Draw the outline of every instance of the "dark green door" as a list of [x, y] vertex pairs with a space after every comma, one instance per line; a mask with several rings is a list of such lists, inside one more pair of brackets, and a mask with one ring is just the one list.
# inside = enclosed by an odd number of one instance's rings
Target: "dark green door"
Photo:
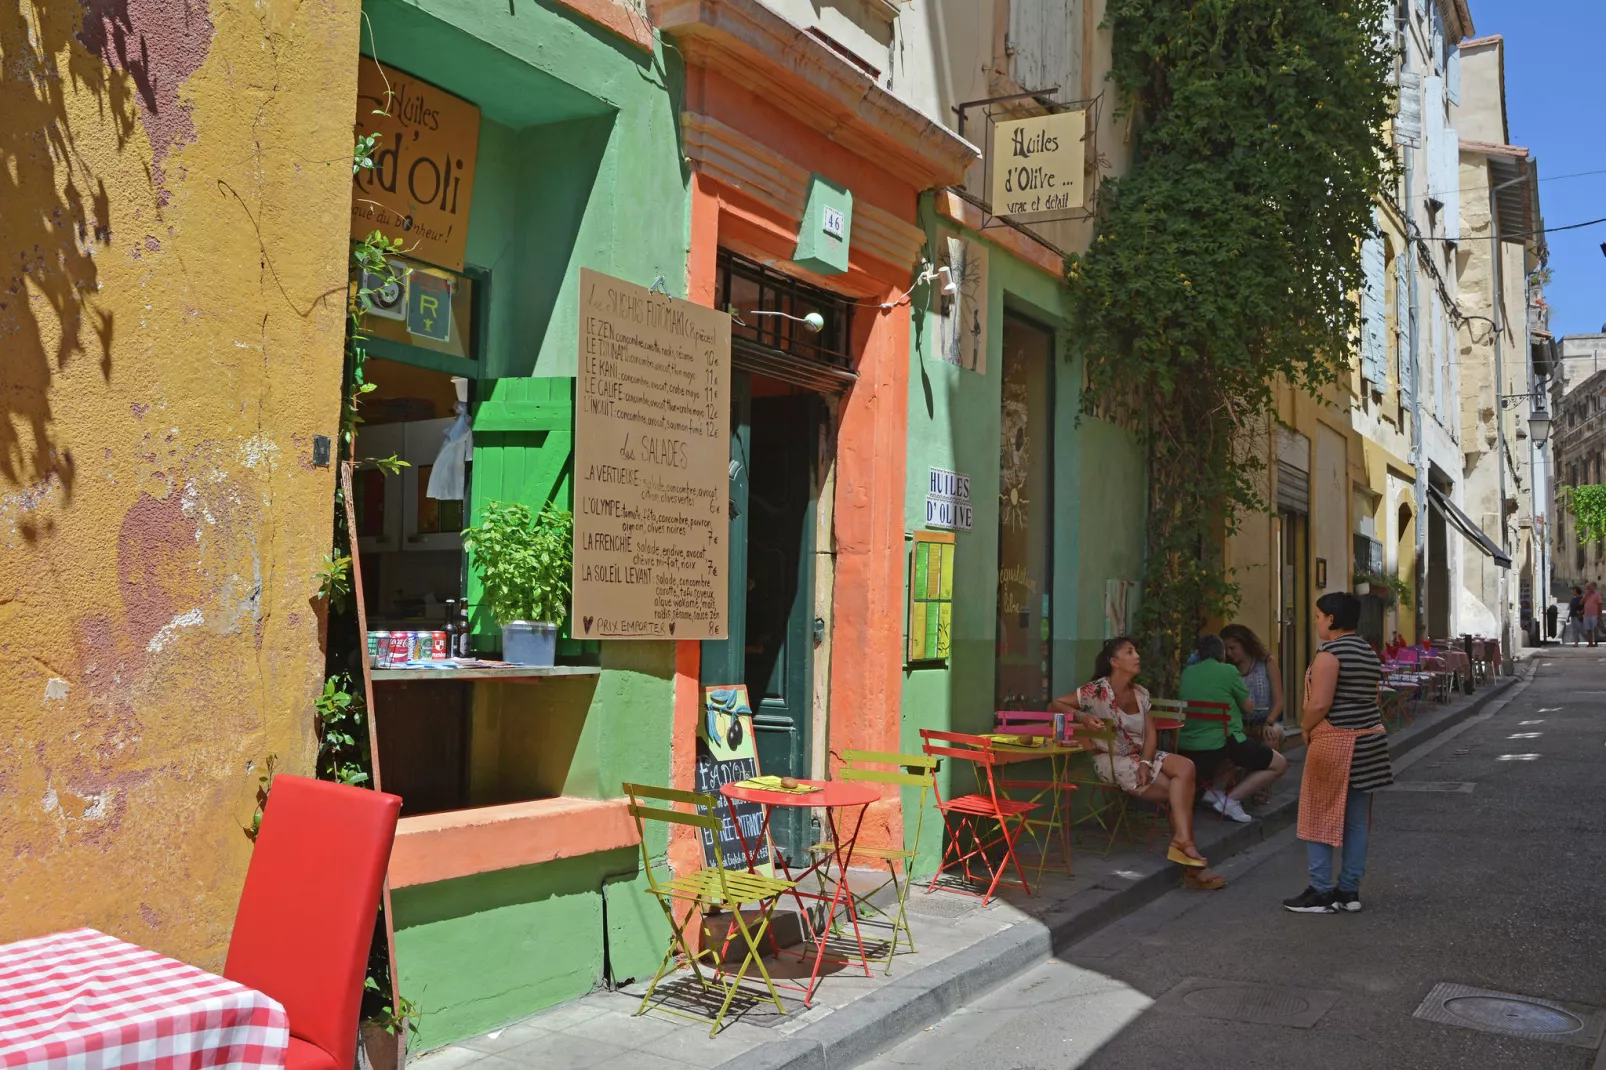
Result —
[[[816, 451], [818, 399], [810, 393], [751, 399], [751, 474], [748, 482], [745, 638], [745, 677], [753, 710], [759, 765], [766, 774], [806, 777], [809, 772], [814, 632], [814, 459]], [[777, 849], [791, 861], [805, 860], [811, 844], [811, 811], [803, 808], [776, 808], [771, 831]]]
[[[736, 369], [732, 375], [729, 556], [729, 639], [702, 643], [701, 680], [707, 687], [745, 682], [752, 706], [759, 763], [766, 775], [808, 775], [812, 701], [814, 508], [813, 467], [820, 404], [813, 394], [752, 398], [750, 374]], [[776, 808], [771, 831], [777, 850], [792, 860], [804, 860], [812, 843], [809, 810]]]

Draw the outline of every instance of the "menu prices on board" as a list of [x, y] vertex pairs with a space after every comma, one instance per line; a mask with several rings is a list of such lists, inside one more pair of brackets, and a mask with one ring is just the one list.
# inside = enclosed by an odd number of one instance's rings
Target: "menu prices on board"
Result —
[[579, 638], [725, 639], [728, 599], [730, 319], [726, 314], [582, 268], [575, 424], [573, 611]]

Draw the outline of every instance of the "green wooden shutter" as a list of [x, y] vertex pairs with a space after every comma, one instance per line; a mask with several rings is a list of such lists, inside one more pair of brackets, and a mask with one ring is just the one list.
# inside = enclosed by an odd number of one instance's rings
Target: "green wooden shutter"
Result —
[[[574, 380], [569, 377], [522, 377], [480, 380], [480, 400], [474, 410], [473, 426], [474, 438], [470, 525], [478, 523], [488, 501], [519, 502], [536, 512], [551, 504], [572, 511], [573, 405]], [[500, 646], [500, 630], [488, 607], [482, 606], [482, 587], [477, 573], [470, 567], [467, 586], [476, 650], [489, 650]], [[566, 621], [559, 642], [559, 654], [573, 654], [596, 649], [596, 642], [582, 643], [567, 638]]]

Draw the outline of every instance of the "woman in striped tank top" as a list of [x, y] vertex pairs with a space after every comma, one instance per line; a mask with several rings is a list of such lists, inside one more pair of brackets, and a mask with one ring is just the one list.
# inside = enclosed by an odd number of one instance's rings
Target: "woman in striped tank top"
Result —
[[[1301, 895], [1284, 901], [1287, 910], [1319, 914], [1362, 909], [1357, 888], [1364, 873], [1370, 826], [1371, 792], [1392, 782], [1392, 771], [1379, 703], [1380, 663], [1371, 645], [1354, 633], [1362, 610], [1359, 598], [1347, 592], [1332, 592], [1316, 601], [1316, 627], [1322, 643], [1307, 673], [1301, 725], [1308, 741], [1298, 820], [1298, 837], [1307, 841], [1310, 884]], [[1334, 855], [1342, 844], [1341, 867], [1335, 886], [1333, 875]]]

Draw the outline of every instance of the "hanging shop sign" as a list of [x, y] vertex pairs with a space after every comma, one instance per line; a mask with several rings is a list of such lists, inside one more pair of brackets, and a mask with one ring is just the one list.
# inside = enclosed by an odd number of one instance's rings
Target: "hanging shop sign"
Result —
[[729, 511], [731, 321], [729, 315], [582, 268], [575, 422], [573, 619], [577, 638], [724, 639], [727, 635], [729, 590], [727, 575]]
[[405, 254], [430, 264], [458, 271], [463, 270], [481, 114], [476, 106], [411, 76], [365, 57], [359, 63], [356, 135], [359, 140], [371, 135], [375, 140], [370, 155], [372, 166], [358, 169], [354, 175], [351, 238], [361, 241], [376, 229], [389, 238], [402, 240]]
[[995, 215], [1014, 217], [1046, 215], [1082, 209], [1084, 203], [1086, 110], [1076, 110], [995, 123], [990, 168], [990, 203]]
[[926, 503], [926, 527], [945, 530], [970, 531], [972, 527], [973, 512], [970, 494], [970, 483], [968, 475], [934, 467], [929, 469]]

